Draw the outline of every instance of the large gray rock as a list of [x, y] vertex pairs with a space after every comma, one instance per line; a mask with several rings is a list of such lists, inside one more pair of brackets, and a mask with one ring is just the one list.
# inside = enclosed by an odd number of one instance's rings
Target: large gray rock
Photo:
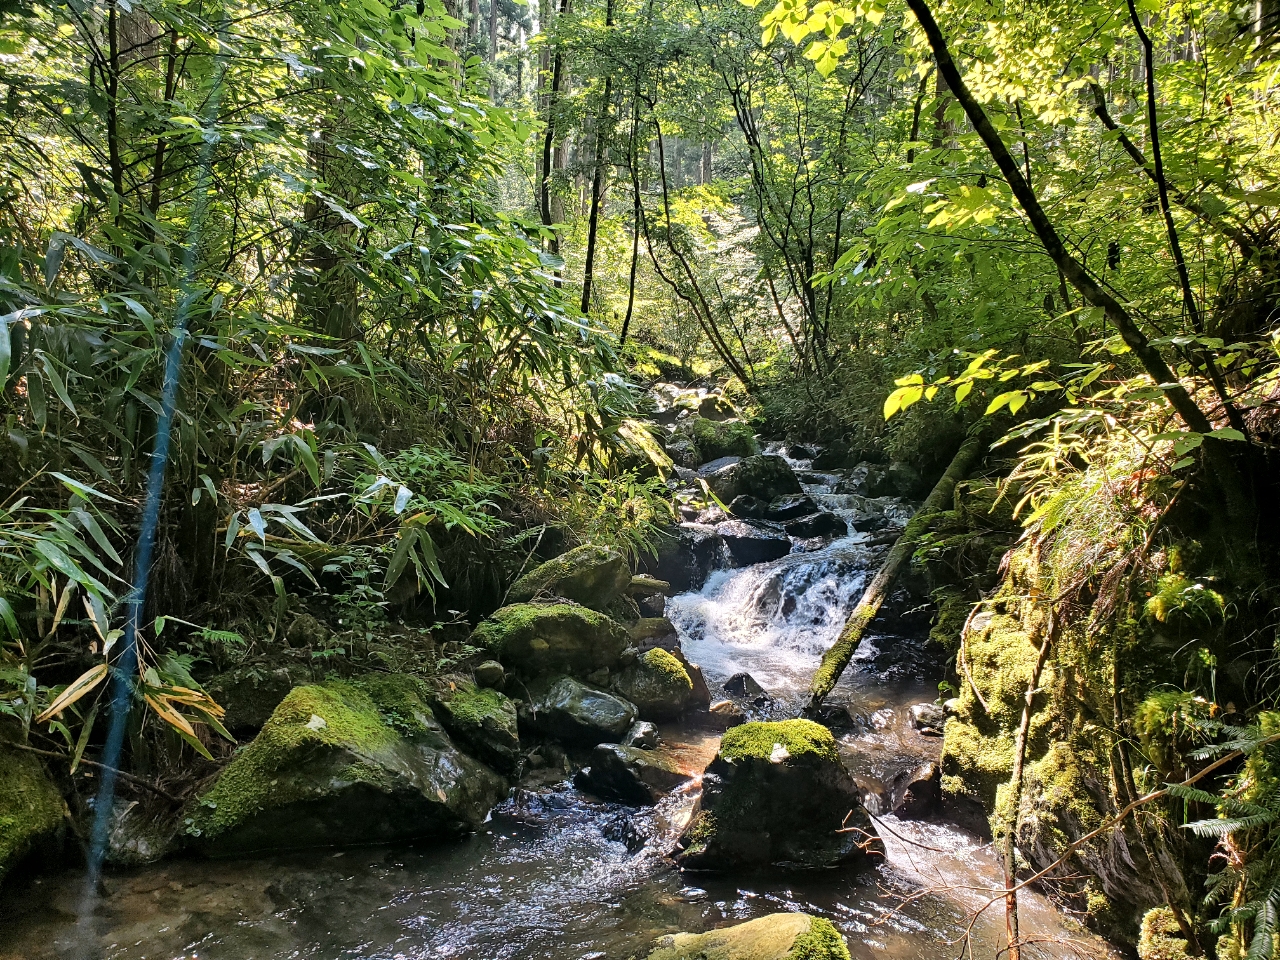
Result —
[[764, 518], [775, 521], [784, 522], [798, 519], [813, 514], [820, 509], [808, 494], [787, 494], [776, 499], [765, 508]]
[[509, 590], [507, 599], [512, 603], [523, 603], [539, 597], [559, 597], [571, 600], [596, 610], [602, 610], [625, 591], [631, 580], [630, 569], [623, 555], [617, 550], [587, 544], [577, 547], [535, 568], [516, 581]]
[[281, 703], [256, 738], [234, 758], [214, 783], [188, 808], [184, 822], [189, 843], [207, 856], [231, 856], [260, 851], [371, 844], [461, 835], [476, 828], [505, 791], [505, 782], [492, 770], [457, 750], [427, 705], [429, 695], [421, 682], [407, 675], [374, 674], [351, 681], [334, 681], [295, 688]]
[[561, 677], [548, 683], [535, 686], [530, 692], [530, 698], [519, 710], [520, 721], [538, 733], [563, 741], [584, 744], [621, 741], [637, 717], [636, 707], [622, 698], [579, 682], [571, 677]]
[[791, 468], [782, 457], [767, 455], [746, 457], [714, 472], [707, 479], [708, 485], [720, 500], [727, 503], [742, 495], [749, 495], [769, 503], [785, 495], [803, 493], [801, 485]]
[[669, 583], [672, 592], [677, 593], [699, 588], [704, 584], [709, 573], [720, 565], [724, 546], [714, 527], [695, 523], [685, 523], [668, 529], [659, 543], [656, 559], [642, 558], [641, 565], [653, 576]]
[[574, 782], [577, 787], [603, 799], [638, 805], [652, 805], [691, 778], [670, 761], [649, 750], [615, 744], [598, 744], [593, 751], [589, 766], [580, 771]]
[[791, 540], [785, 532], [768, 526], [740, 520], [731, 520], [717, 525], [716, 531], [737, 564], [745, 566], [777, 559], [791, 553]]
[[564, 603], [541, 604], [521, 603], [501, 608], [476, 627], [468, 642], [497, 659], [509, 670], [526, 677], [534, 677], [563, 673], [585, 676], [602, 668], [613, 669], [628, 643], [627, 631], [606, 615], [576, 604]]
[[819, 512], [785, 523], [785, 529], [788, 535], [804, 539], [820, 537], [843, 536], [847, 534], [848, 528], [846, 521], [837, 515], [825, 512]]
[[826, 867], [858, 859], [882, 848], [862, 803], [860, 790], [839, 757], [831, 731], [806, 719], [747, 723], [725, 732], [718, 754], [705, 771], [700, 808], [682, 836], [677, 860], [687, 869], [723, 871], [779, 865], [806, 868]]

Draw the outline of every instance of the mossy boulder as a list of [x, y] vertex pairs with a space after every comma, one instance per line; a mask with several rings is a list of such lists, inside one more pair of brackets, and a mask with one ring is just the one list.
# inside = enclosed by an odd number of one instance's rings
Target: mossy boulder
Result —
[[843, 937], [829, 920], [800, 913], [778, 913], [703, 934], [680, 933], [661, 938], [647, 960], [850, 960], [850, 955]]
[[420, 681], [406, 675], [370, 675], [350, 681], [334, 681], [295, 688], [280, 704], [257, 737], [235, 757], [214, 783], [190, 806], [183, 821], [189, 841], [201, 853], [217, 856], [263, 851], [353, 845], [454, 836], [474, 830], [505, 791], [505, 783], [495, 772], [457, 750], [427, 705], [428, 693]]
[[628, 700], [635, 704], [642, 719], [662, 721], [674, 718], [684, 711], [689, 704], [694, 691], [693, 681], [682, 663], [672, 653], [656, 647], [639, 656], [635, 663], [622, 670], [615, 682], [615, 689]]
[[786, 495], [803, 493], [802, 488], [790, 465], [782, 457], [769, 455], [758, 455], [745, 457], [714, 472], [706, 479], [710, 488], [722, 502], [729, 503], [739, 496], [748, 495], [766, 502], [771, 502]]
[[559, 673], [584, 676], [602, 668], [611, 669], [615, 667], [628, 641], [627, 633], [619, 624], [603, 614], [573, 603], [534, 604], [518, 603], [501, 608], [476, 627], [469, 642], [501, 662], [507, 669], [527, 678]]
[[573, 549], [540, 565], [517, 580], [508, 593], [508, 600], [514, 603], [523, 603], [541, 596], [566, 598], [596, 610], [602, 610], [627, 589], [631, 580], [631, 573], [625, 557], [616, 549], [587, 544]]
[[696, 446], [700, 462], [704, 463], [728, 456], [749, 457], [759, 453], [759, 447], [751, 427], [744, 421], [735, 419], [723, 420], [714, 420], [699, 416], [695, 416], [682, 421], [677, 428], [674, 438], [690, 440]]
[[479, 686], [468, 681], [455, 681], [448, 687], [437, 692], [432, 702], [436, 713], [448, 732], [478, 757], [497, 769], [510, 772], [517, 762], [520, 746], [518, 731], [517, 711], [513, 701], [496, 690]]
[[520, 706], [519, 714], [521, 723], [540, 735], [572, 743], [591, 745], [607, 742], [619, 742], [626, 734], [637, 717], [635, 705], [605, 691], [582, 683], [570, 677], [561, 677], [531, 686], [529, 699]]
[[58, 857], [64, 839], [67, 809], [60, 792], [48, 776], [38, 757], [0, 744], [0, 882], [14, 869], [28, 862], [43, 867]]
[[705, 771], [700, 808], [680, 839], [677, 860], [686, 869], [721, 871], [774, 865], [803, 868], [826, 867], [853, 861], [880, 850], [879, 841], [861, 800], [861, 792], [841, 760], [830, 730], [807, 719], [745, 723], [726, 732], [715, 758]]
[[589, 766], [582, 769], [575, 777], [575, 786], [603, 799], [636, 805], [652, 805], [691, 778], [671, 761], [650, 750], [616, 744], [598, 744], [592, 753]]
[[277, 666], [254, 664], [234, 668], [212, 679], [205, 687], [209, 693], [227, 712], [222, 722], [230, 732], [246, 740], [260, 730], [280, 703], [294, 687], [309, 682], [312, 678], [309, 670], [299, 663]]

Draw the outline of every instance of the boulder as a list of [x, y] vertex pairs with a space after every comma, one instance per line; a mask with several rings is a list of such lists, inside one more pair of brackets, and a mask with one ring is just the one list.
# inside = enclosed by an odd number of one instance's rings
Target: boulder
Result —
[[670, 620], [664, 616], [658, 617], [642, 617], [626, 629], [631, 642], [642, 647], [652, 646], [676, 635], [676, 628]]
[[456, 749], [427, 704], [429, 694], [421, 682], [408, 675], [371, 674], [357, 679], [297, 687], [282, 701], [256, 738], [235, 757], [213, 784], [190, 805], [183, 820], [190, 845], [209, 856], [231, 856], [262, 851], [393, 842], [461, 835], [475, 829], [506, 790], [499, 775]]
[[666, 608], [666, 597], [661, 594], [654, 594], [644, 597], [638, 598], [636, 602], [642, 618], [661, 618], [665, 616]]
[[668, 651], [656, 646], [639, 657], [635, 663], [622, 670], [615, 682], [615, 689], [628, 700], [635, 704], [641, 717], [648, 720], [668, 720], [679, 716], [689, 704], [693, 693], [693, 683], [683, 664]]
[[671, 593], [671, 583], [642, 574], [631, 577], [627, 590], [628, 594], [634, 597], [643, 597], [655, 595], [665, 595]]
[[818, 456], [819, 450], [814, 446], [806, 444], [792, 444], [788, 446], [787, 453], [790, 458], [794, 460], [801, 460], [812, 461]]
[[659, 544], [656, 558], [650, 560], [642, 557], [641, 564], [648, 573], [670, 584], [672, 592], [677, 593], [701, 588], [710, 572], [720, 564], [724, 544], [713, 527], [692, 523], [686, 523], [669, 528]]
[[749, 673], [741, 672], [728, 678], [722, 685], [725, 692], [731, 696], [737, 698], [750, 699], [765, 693], [764, 689]]
[[38, 868], [53, 865], [61, 851], [68, 815], [67, 808], [59, 791], [47, 774], [38, 757], [0, 744], [0, 882], [15, 868], [29, 864]]
[[677, 647], [670, 652], [684, 667], [692, 683], [693, 687], [688, 706], [692, 708], [706, 710], [710, 705], [712, 700], [710, 691], [702, 671], [698, 665], [691, 663], [681, 650]]
[[765, 519], [771, 506], [764, 501], [749, 494], [744, 494], [735, 498], [728, 505], [728, 511], [733, 517], [741, 519]]
[[658, 728], [652, 723], [647, 721], [638, 721], [629, 729], [622, 742], [624, 746], [647, 750], [656, 748], [659, 742]]
[[778, 559], [790, 553], [792, 545], [789, 537], [782, 531], [746, 521], [732, 520], [717, 525], [716, 531], [737, 563], [744, 566]]
[[631, 580], [631, 573], [627, 561], [618, 550], [588, 544], [577, 547], [535, 568], [518, 579], [509, 590], [507, 598], [510, 603], [524, 603], [541, 596], [560, 597], [571, 600], [596, 610], [602, 610], [627, 589]]
[[750, 457], [758, 452], [759, 448], [752, 429], [746, 422], [736, 419], [713, 420], [700, 416], [692, 416], [680, 422], [676, 428], [675, 437], [692, 440], [696, 446], [702, 461], [711, 461], [728, 456]]
[[227, 712], [222, 720], [224, 726], [233, 734], [247, 739], [261, 729], [279, 704], [295, 686], [302, 685], [312, 680], [310, 671], [299, 663], [282, 666], [250, 665], [237, 667], [217, 676], [205, 685], [206, 691]]
[[710, 476], [722, 469], [737, 463], [743, 459], [742, 456], [728, 456], [717, 458], [701, 465], [698, 470], [698, 476], [705, 478]]
[[746, 723], [746, 715], [742, 708], [731, 699], [722, 699], [711, 703], [708, 708], [708, 717], [712, 725], [723, 729], [727, 729]]
[[895, 461], [890, 463], [887, 469], [888, 481], [895, 495], [907, 499], [922, 497], [928, 493], [930, 486], [917, 469], [909, 463], [901, 461]]
[[521, 603], [503, 607], [479, 624], [468, 642], [498, 660], [508, 669], [526, 677], [533, 677], [559, 673], [585, 675], [601, 668], [612, 668], [628, 643], [626, 631], [608, 616], [572, 603], [542, 604]]
[[669, 440], [665, 445], [665, 451], [675, 466], [691, 469], [697, 468], [701, 462], [701, 455], [695, 442], [690, 438], [683, 436], [678, 436]]
[[872, 498], [896, 495], [896, 488], [890, 477], [888, 467], [881, 464], [860, 464], [853, 479], [857, 479], [859, 473], [861, 477], [860, 490], [855, 491]]
[[941, 736], [946, 720], [946, 712], [944, 708], [934, 703], [920, 703], [912, 706], [909, 711], [911, 726], [927, 735]]
[[574, 779], [575, 786], [602, 799], [637, 805], [652, 805], [690, 778], [672, 763], [649, 750], [615, 744], [599, 744], [593, 750], [588, 767], [582, 769]]
[[665, 936], [658, 941], [646, 960], [850, 960], [850, 955], [843, 937], [829, 920], [800, 913], [789, 912], [772, 914], [743, 923], [701, 934], [682, 933]]
[[893, 810], [893, 814], [903, 820], [917, 820], [928, 819], [938, 812], [941, 806], [941, 772], [937, 763], [930, 761], [906, 775], [900, 799]]
[[747, 456], [737, 462], [716, 470], [707, 479], [708, 485], [720, 500], [727, 503], [741, 495], [747, 494], [769, 503], [787, 494], [799, 494], [803, 492], [799, 482], [791, 468], [782, 457], [768, 455]]
[[605, 691], [585, 685], [569, 677], [561, 677], [551, 682], [535, 686], [530, 692], [530, 699], [518, 709], [521, 723], [541, 734], [564, 741], [585, 744], [621, 741], [636, 719], [637, 711], [633, 704]]
[[286, 630], [285, 639], [290, 646], [297, 648], [315, 648], [325, 646], [331, 635], [329, 629], [315, 617], [309, 614], [304, 613], [297, 616], [290, 624]]
[[840, 759], [831, 731], [807, 719], [747, 723], [725, 732], [718, 753], [703, 775], [703, 791], [699, 810], [680, 838], [677, 860], [686, 869], [722, 871], [776, 865], [805, 868], [829, 867], [855, 860], [883, 850], [862, 802], [859, 788]]
[[819, 509], [813, 500], [806, 494], [788, 494], [775, 499], [765, 508], [764, 517], [772, 521], [784, 522], [797, 519], [815, 513]]
[[784, 528], [789, 536], [805, 539], [818, 537], [837, 536], [845, 536], [848, 532], [848, 525], [844, 519], [834, 514], [825, 512], [818, 512], [786, 523]]
[[725, 421], [739, 417], [739, 412], [734, 405], [722, 396], [717, 394], [710, 394], [702, 399], [698, 405], [697, 410], [698, 416], [711, 421]]
[[431, 702], [438, 717], [450, 734], [472, 751], [474, 755], [498, 769], [509, 772], [515, 768], [520, 748], [516, 707], [512, 700], [495, 690], [464, 681], [452, 683], [452, 688], [437, 692]]
[[486, 660], [477, 665], [472, 672], [476, 682], [479, 686], [496, 689], [501, 689], [505, 681], [505, 670], [499, 662], [494, 660]]
[[105, 857], [106, 862], [116, 866], [132, 867], [154, 863], [165, 857], [174, 848], [176, 825], [171, 817], [151, 815], [137, 800], [125, 801], [117, 799], [108, 828], [108, 836]]

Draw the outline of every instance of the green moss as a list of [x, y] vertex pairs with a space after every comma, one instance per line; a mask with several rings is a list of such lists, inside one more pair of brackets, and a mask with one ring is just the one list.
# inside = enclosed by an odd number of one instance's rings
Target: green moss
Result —
[[520, 578], [511, 587], [507, 595], [514, 602], [525, 602], [542, 595], [559, 596], [596, 607], [604, 606], [625, 589], [630, 580], [630, 570], [624, 557], [616, 549], [588, 544], [572, 549], [562, 555], [540, 565]]
[[1137, 950], [1140, 960], [1188, 960], [1187, 941], [1183, 939], [1172, 910], [1167, 905], [1151, 909], [1143, 916]]
[[1158, 579], [1156, 589], [1146, 603], [1144, 608], [1147, 615], [1162, 623], [1183, 621], [1189, 624], [1204, 625], [1214, 623], [1222, 619], [1226, 602], [1221, 594], [1201, 583], [1193, 581], [1179, 573], [1170, 573]]
[[608, 632], [621, 629], [610, 618], [593, 610], [571, 603], [536, 604], [532, 603], [516, 603], [501, 608], [475, 628], [469, 642], [473, 645], [488, 650], [501, 660], [503, 653], [518, 644], [537, 638], [541, 634], [556, 630]]
[[812, 917], [808, 932], [801, 934], [795, 941], [787, 956], [787, 960], [850, 960], [850, 954], [843, 938], [833, 924], [825, 918]]
[[0, 745], [0, 879], [42, 841], [61, 832], [66, 814], [66, 808], [63, 799], [36, 757]]
[[1011, 733], [985, 734], [974, 725], [958, 717], [951, 717], [945, 725], [941, 763], [943, 792], [954, 795], [969, 795], [979, 799], [990, 809], [994, 806], [998, 790], [1009, 778], [1013, 753], [1013, 737]]
[[[413, 678], [377, 675], [354, 682], [332, 682], [295, 688], [281, 703], [255, 739], [237, 755], [187, 819], [188, 833], [211, 839], [233, 828], [261, 809], [278, 807], [304, 798], [303, 789], [293, 778], [282, 776], [299, 758], [327, 749], [341, 749], [369, 757], [394, 748], [400, 738], [392, 725], [419, 732], [426, 731], [430, 710], [421, 699]], [[379, 783], [383, 776], [374, 763], [350, 763], [342, 773], [346, 779]]]
[[683, 423], [679, 431], [693, 439], [703, 460], [710, 461], [729, 456], [749, 457], [758, 453], [758, 446], [750, 425], [740, 420], [713, 421], [700, 417], [695, 417]]
[[793, 760], [810, 754], [824, 760], [839, 762], [834, 737], [827, 728], [806, 719], [794, 719], [782, 721], [746, 723], [731, 729], [724, 734], [720, 746], [720, 756], [729, 762], [748, 758], [770, 760], [777, 746], [781, 745]]
[[958, 647], [961, 632], [967, 620], [973, 605], [961, 591], [945, 589], [935, 594], [936, 614], [930, 630], [930, 639], [948, 650], [954, 650]]

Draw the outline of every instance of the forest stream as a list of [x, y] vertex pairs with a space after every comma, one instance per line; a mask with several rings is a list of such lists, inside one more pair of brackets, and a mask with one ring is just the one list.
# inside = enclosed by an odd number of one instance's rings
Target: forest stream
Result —
[[[73, 960], [93, 956], [112, 960], [318, 958], [463, 958], [467, 960], [620, 960], [644, 953], [655, 937], [677, 930], [698, 931], [775, 912], [797, 910], [830, 918], [846, 936], [852, 957], [941, 958], [963, 955], [968, 934], [975, 956], [996, 956], [1002, 945], [1004, 917], [1000, 903], [973, 919], [1001, 878], [991, 846], [947, 822], [904, 821], [887, 814], [878, 819], [887, 857], [872, 867], [763, 876], [713, 877], [675, 871], [667, 857], [696, 800], [697, 780], [651, 809], [600, 803], [576, 791], [569, 780], [515, 791], [476, 834], [454, 845], [321, 851], [237, 861], [179, 860], [106, 876], [93, 916], [81, 922], [82, 875], [75, 871], [35, 882], [0, 906], [2, 960]], [[812, 672], [877, 563], [866, 534], [853, 534], [767, 563], [714, 572], [701, 590], [672, 597], [667, 607], [688, 657], [701, 664], [712, 689], [745, 670], [767, 690], [754, 703], [761, 718], [794, 715]], [[838, 743], [874, 814], [892, 808], [911, 772], [937, 757], [940, 741], [911, 727], [908, 707], [936, 696], [941, 664], [926, 649], [922, 627], [884, 625], [831, 697], [851, 715]], [[1027, 957], [1114, 957], [1113, 952], [1043, 897], [1028, 892], [1020, 904]], [[869, 509], [902, 520], [911, 506], [888, 497], [873, 501], [837, 492], [842, 472], [813, 473], [806, 461], [791, 461], [809, 496], [845, 518]], [[716, 753], [717, 732], [668, 723], [660, 749], [696, 775]]]

